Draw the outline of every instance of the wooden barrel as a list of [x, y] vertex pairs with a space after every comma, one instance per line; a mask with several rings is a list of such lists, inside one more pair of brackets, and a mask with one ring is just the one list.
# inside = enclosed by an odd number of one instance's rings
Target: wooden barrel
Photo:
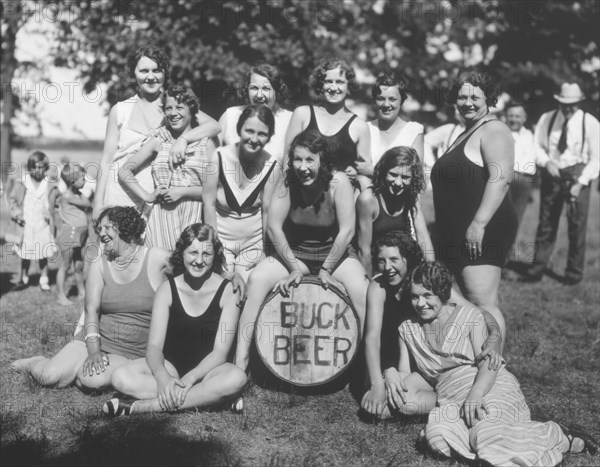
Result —
[[326, 383], [334, 379], [347, 369], [357, 353], [360, 340], [360, 321], [348, 297], [335, 287], [324, 289], [316, 276], [306, 276], [296, 288], [291, 288], [290, 296], [284, 297], [279, 293], [271, 293], [262, 305], [257, 321], [255, 337], [258, 353], [269, 370], [279, 378], [289, 383], [300, 386], [314, 386]]

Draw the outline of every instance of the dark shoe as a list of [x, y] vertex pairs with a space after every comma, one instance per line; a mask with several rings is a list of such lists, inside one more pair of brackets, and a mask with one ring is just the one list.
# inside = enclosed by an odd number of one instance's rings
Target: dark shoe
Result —
[[127, 416], [131, 414], [132, 403], [118, 398], [113, 398], [105, 403], [103, 406], [103, 413], [113, 417]]
[[527, 283], [534, 283], [539, 282], [542, 280], [543, 274], [539, 274], [534, 275], [530, 274], [524, 274], [518, 278], [518, 282]]
[[582, 278], [569, 277], [565, 277], [562, 281], [563, 284], [569, 286], [570, 286], [576, 285], [582, 282]]
[[577, 424], [573, 424], [567, 428], [560, 424], [559, 425], [564, 433], [568, 436], [570, 443], [570, 448], [576, 438], [583, 440], [584, 444], [583, 452], [587, 452], [593, 456], [598, 450], [600, 446], [600, 442], [593, 437], [585, 428]]
[[25, 289], [29, 286], [29, 284], [22, 281], [20, 281], [10, 290], [13, 291], [21, 291]]

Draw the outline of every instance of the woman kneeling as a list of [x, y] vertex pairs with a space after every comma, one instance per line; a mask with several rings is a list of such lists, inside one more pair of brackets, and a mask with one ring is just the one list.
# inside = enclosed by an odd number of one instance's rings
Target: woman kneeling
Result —
[[215, 404], [240, 392], [247, 381], [245, 373], [226, 361], [234, 341], [239, 314], [236, 296], [233, 292], [231, 283], [220, 276], [224, 262], [223, 249], [212, 228], [204, 224], [193, 224], [183, 231], [170, 258], [174, 275], [157, 290], [153, 308], [146, 358], [133, 361], [114, 372], [111, 383], [115, 389], [138, 400], [132, 403], [116, 397], [104, 404], [103, 411], [110, 415], [119, 416], [134, 413], [181, 410]]

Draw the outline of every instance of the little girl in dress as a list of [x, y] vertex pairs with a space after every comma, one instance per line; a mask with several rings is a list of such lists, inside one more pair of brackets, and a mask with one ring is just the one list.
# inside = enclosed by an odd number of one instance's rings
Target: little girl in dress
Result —
[[50, 292], [48, 276], [48, 258], [53, 256], [57, 252], [57, 248], [54, 237], [54, 208], [57, 191], [56, 187], [50, 183], [46, 175], [50, 165], [48, 157], [42, 151], [34, 151], [27, 160], [27, 171], [20, 182], [16, 182], [11, 192], [10, 199], [12, 217], [17, 217], [24, 224], [22, 241], [14, 245], [14, 249], [21, 259], [21, 278], [15, 289], [24, 289], [29, 283], [29, 277], [28, 273], [31, 260], [39, 261], [40, 276], [39, 283], [41, 290], [45, 292]]

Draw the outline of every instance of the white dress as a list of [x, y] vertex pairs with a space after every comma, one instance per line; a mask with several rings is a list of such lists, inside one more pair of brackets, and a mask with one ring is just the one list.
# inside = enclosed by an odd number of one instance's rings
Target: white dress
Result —
[[[274, 113], [275, 125], [275, 131], [269, 142], [265, 145], [264, 150], [268, 152], [275, 157], [277, 161], [283, 161], [284, 157], [285, 136], [292, 114], [289, 110], [280, 109]], [[225, 112], [226, 124], [226, 130], [222, 137], [224, 146], [239, 142], [240, 138], [237, 132], [237, 124], [240, 117], [245, 106], [237, 106], [228, 108]]]
[[418, 123], [410, 121], [405, 124], [396, 135], [392, 143], [385, 145], [381, 138], [377, 120], [374, 120], [367, 123], [370, 132], [371, 144], [371, 152], [372, 164], [375, 165], [386, 151], [391, 148], [399, 146], [407, 146], [412, 147], [413, 144], [418, 135], [424, 133], [424, 126]]
[[33, 180], [29, 174], [25, 174], [22, 180], [26, 189], [23, 201], [23, 218], [25, 223], [23, 231], [23, 237], [20, 245], [15, 244], [14, 249], [18, 256], [27, 260], [38, 260], [52, 257], [58, 250], [52, 231], [52, 221], [50, 217], [49, 201], [48, 197], [49, 193], [49, 181], [45, 178], [36, 186]]

